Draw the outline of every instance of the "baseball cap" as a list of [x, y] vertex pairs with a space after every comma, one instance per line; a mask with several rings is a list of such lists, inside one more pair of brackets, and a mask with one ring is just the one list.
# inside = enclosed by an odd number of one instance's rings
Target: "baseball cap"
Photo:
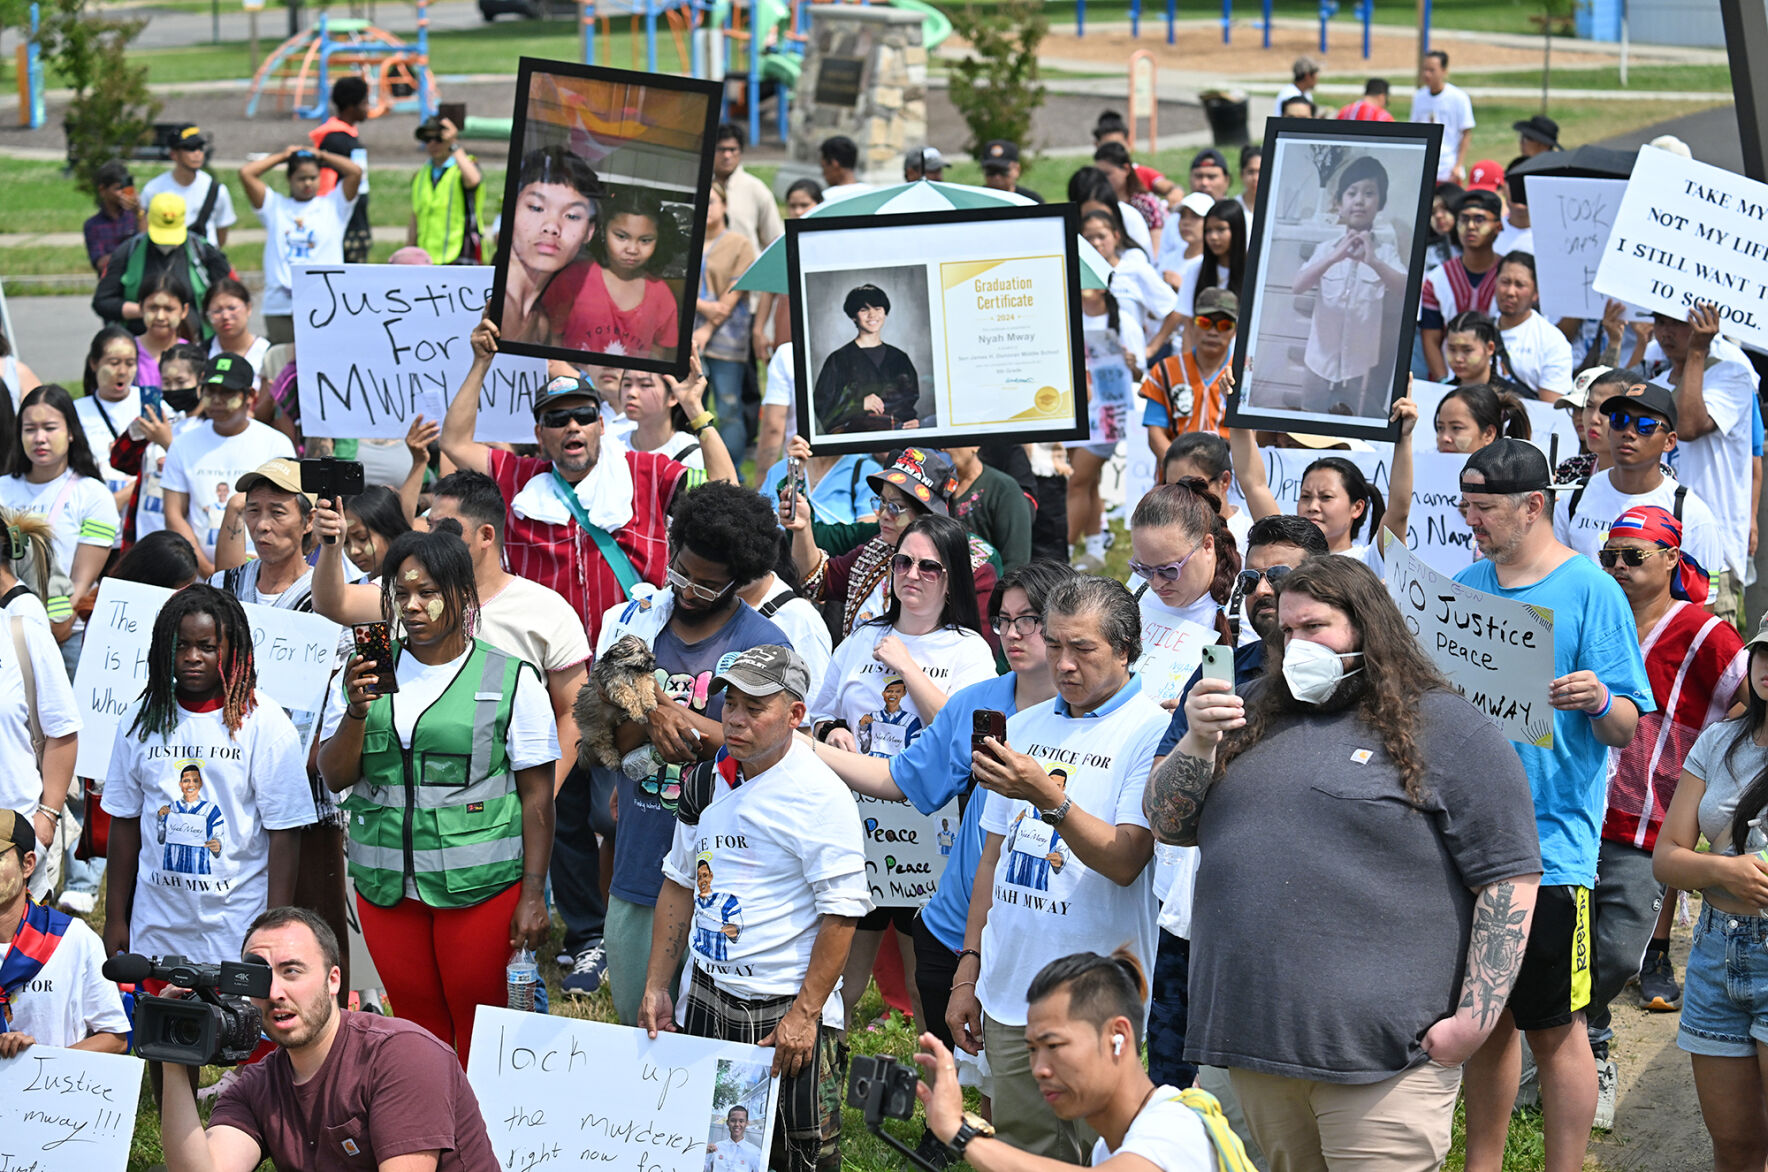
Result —
[[1006, 170], [1021, 160], [1018, 145], [1006, 139], [996, 139], [985, 143], [978, 158], [984, 170]]
[[580, 376], [567, 374], [554, 377], [546, 385], [543, 391], [534, 401], [533, 412], [537, 419], [542, 412], [567, 399], [586, 398], [593, 400], [599, 408], [603, 403], [602, 396], [593, 384]]
[[[1552, 485], [1551, 472], [1545, 455], [1530, 442], [1509, 437], [1503, 437], [1471, 454], [1462, 471], [1460, 483], [1462, 493], [1506, 495], [1550, 490]], [[1482, 482], [1469, 482], [1464, 478], [1471, 472], [1481, 475]]]
[[1512, 124], [1512, 129], [1517, 131], [1522, 137], [1544, 144], [1555, 150], [1560, 149], [1558, 123], [1546, 115], [1538, 114], [1524, 120], [1518, 121]]
[[936, 147], [928, 146], [909, 154], [908, 161], [924, 173], [928, 172], [941, 171], [945, 168], [946, 164], [941, 153]]
[[885, 484], [895, 485], [928, 511], [946, 516], [950, 515], [948, 500], [951, 489], [955, 486], [955, 472], [950, 460], [938, 451], [920, 447], [910, 447], [903, 450], [890, 467], [885, 471], [868, 475], [867, 483], [880, 494]]
[[210, 139], [196, 124], [187, 122], [178, 126], [174, 132], [174, 145], [172, 149], [178, 150], [207, 149], [210, 144]]
[[187, 204], [181, 196], [167, 191], [154, 196], [149, 205], [147, 225], [147, 233], [152, 243], [167, 247], [176, 247], [184, 244], [188, 236], [186, 221]]
[[711, 681], [710, 690], [713, 694], [727, 687], [733, 687], [749, 696], [764, 697], [784, 691], [801, 701], [806, 698], [810, 685], [810, 674], [804, 661], [789, 647], [769, 644], [754, 647], [742, 652]]
[[254, 389], [257, 384], [257, 377], [250, 362], [241, 356], [224, 353], [211, 360], [204, 384], [242, 392]]
[[1606, 366], [1594, 366], [1578, 373], [1574, 378], [1572, 391], [1555, 401], [1554, 406], [1570, 409], [1580, 409], [1586, 406], [1591, 386], [1597, 378], [1613, 369]]
[[1649, 141], [1646, 145], [1667, 151], [1687, 159], [1692, 159], [1692, 154], [1688, 145], [1680, 138], [1672, 134], [1663, 134]]
[[1194, 170], [1202, 166], [1217, 166], [1225, 172], [1229, 170], [1225, 155], [1219, 150], [1213, 147], [1209, 147], [1198, 151], [1191, 161], [1188, 170]]
[[316, 502], [317, 496], [302, 492], [299, 461], [285, 457], [272, 459], [238, 478], [234, 488], [241, 493], [249, 492], [263, 482], [285, 491], [307, 496], [310, 502]]
[[35, 853], [38, 849], [33, 823], [29, 817], [7, 808], [0, 808], [0, 842], [13, 844], [25, 853]]
[[1500, 164], [1493, 160], [1486, 159], [1476, 162], [1470, 170], [1467, 191], [1483, 190], [1496, 192], [1504, 182], [1504, 173]]
[[1676, 428], [1678, 418], [1675, 397], [1669, 389], [1655, 383], [1639, 381], [1624, 389], [1610, 393], [1599, 402], [1598, 407], [1605, 413], [1631, 405], [1651, 412], [1664, 418], [1673, 432]]
[[1757, 631], [1745, 645], [1746, 649], [1751, 649], [1763, 645], [1768, 645], [1768, 615], [1765, 615], [1759, 625]]
[[1209, 212], [1216, 202], [1215, 198], [1206, 192], [1197, 191], [1188, 193], [1179, 203], [1179, 209], [1189, 211], [1202, 218], [1207, 218]]
[[1238, 298], [1232, 291], [1215, 287], [1199, 290], [1195, 297], [1194, 316], [1217, 315], [1226, 317], [1237, 322], [1238, 318]]

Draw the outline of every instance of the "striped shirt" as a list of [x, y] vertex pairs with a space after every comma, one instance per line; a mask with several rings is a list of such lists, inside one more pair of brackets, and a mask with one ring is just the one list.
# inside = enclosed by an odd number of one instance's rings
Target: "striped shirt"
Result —
[[1486, 272], [1475, 275], [1468, 271], [1462, 258], [1458, 256], [1425, 273], [1419, 315], [1419, 325], [1427, 329], [1444, 329], [1447, 322], [1461, 312], [1472, 309], [1492, 316], [1497, 284], [1495, 278], [1499, 265], [1495, 264]]
[[[574, 523], [562, 525], [525, 519], [510, 511], [507, 516], [504, 544], [508, 572], [552, 589], [564, 598], [582, 619], [591, 646], [595, 645], [603, 615], [625, 598], [618, 581], [591, 538]], [[634, 488], [632, 521], [613, 534], [617, 546], [626, 553], [641, 580], [662, 586], [668, 562], [668, 512], [677, 492], [704, 479], [679, 463], [659, 454], [627, 451]], [[492, 449], [489, 453], [489, 471], [508, 502], [531, 480], [550, 471], [551, 462]]]
[[1143, 415], [1144, 424], [1164, 427], [1170, 437], [1189, 432], [1216, 431], [1225, 437], [1227, 433], [1224, 394], [1227, 363], [1211, 377], [1206, 376], [1192, 351], [1184, 351], [1162, 360], [1151, 369], [1139, 389], [1139, 396], [1148, 402]]

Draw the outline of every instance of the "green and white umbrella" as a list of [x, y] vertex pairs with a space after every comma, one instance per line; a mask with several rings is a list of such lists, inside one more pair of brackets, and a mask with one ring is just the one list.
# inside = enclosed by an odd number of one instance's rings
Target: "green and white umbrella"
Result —
[[[990, 188], [923, 180], [880, 189], [817, 205], [806, 217], [833, 216], [891, 215], [1033, 204], [1027, 197]], [[788, 289], [785, 242], [782, 236], [764, 249], [735, 285], [739, 290], [785, 293]], [[1087, 240], [1078, 240], [1082, 289], [1105, 289], [1112, 269]]]

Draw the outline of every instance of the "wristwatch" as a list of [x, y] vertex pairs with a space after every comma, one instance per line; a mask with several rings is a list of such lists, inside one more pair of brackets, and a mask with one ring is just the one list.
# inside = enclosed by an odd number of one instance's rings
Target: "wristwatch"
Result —
[[1067, 798], [1058, 806], [1046, 811], [1039, 811], [1039, 817], [1045, 823], [1053, 827], [1058, 825], [1066, 818], [1072, 806], [1072, 798]]
[[961, 1158], [969, 1142], [976, 1138], [993, 1138], [996, 1134], [994, 1126], [980, 1116], [970, 1112], [964, 1112], [961, 1118], [960, 1126], [946, 1147]]

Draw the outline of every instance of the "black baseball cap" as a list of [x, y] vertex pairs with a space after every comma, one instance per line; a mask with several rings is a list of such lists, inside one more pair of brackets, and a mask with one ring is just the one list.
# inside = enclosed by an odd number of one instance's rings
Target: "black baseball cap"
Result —
[[1649, 382], [1635, 382], [1625, 389], [1612, 392], [1599, 403], [1599, 409], [1604, 414], [1631, 408], [1649, 411], [1663, 418], [1672, 431], [1676, 430], [1678, 418], [1675, 396], [1668, 388]]
[[[1460, 484], [1462, 493], [1506, 495], [1550, 490], [1552, 486], [1551, 472], [1544, 454], [1530, 442], [1508, 437], [1503, 437], [1471, 454], [1461, 473]], [[1465, 477], [1470, 472], [1480, 474], [1483, 482], [1468, 482]]]
[[9, 808], [0, 808], [0, 843], [10, 843], [26, 854], [35, 853], [38, 849], [32, 819]]
[[550, 380], [533, 404], [533, 413], [537, 420], [544, 411], [554, 407], [563, 401], [586, 398], [594, 402], [598, 408], [604, 404], [601, 394], [588, 379], [575, 375], [559, 375]]
[[178, 126], [174, 132], [175, 144], [173, 148], [177, 150], [208, 149], [211, 140], [196, 124], [186, 122]]
[[1020, 161], [1020, 152], [1016, 143], [1004, 139], [996, 139], [985, 143], [978, 157], [980, 164], [985, 171], [993, 170], [1004, 171]]
[[1194, 156], [1190, 164], [1189, 170], [1194, 170], [1202, 166], [1217, 166], [1225, 172], [1229, 171], [1228, 162], [1222, 152], [1215, 148], [1209, 147], [1201, 150]]
[[207, 375], [203, 381], [205, 386], [218, 386], [225, 389], [244, 392], [253, 390], [257, 385], [257, 377], [250, 362], [241, 356], [224, 353], [212, 359], [209, 365]]

